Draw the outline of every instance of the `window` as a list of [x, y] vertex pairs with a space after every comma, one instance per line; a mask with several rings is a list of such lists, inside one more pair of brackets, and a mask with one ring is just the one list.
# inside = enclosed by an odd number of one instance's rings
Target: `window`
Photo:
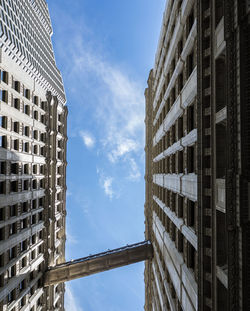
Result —
[[31, 237], [32, 241], [32, 244], [35, 244], [36, 242], [36, 234], [32, 235], [32, 239]]
[[195, 270], [196, 264], [196, 252], [194, 247], [188, 242], [188, 257], [187, 266], [192, 269]]
[[178, 173], [183, 173], [183, 151], [179, 151], [178, 154]]
[[0, 228], [0, 240], [4, 240], [5, 238], [5, 228]]
[[24, 112], [26, 115], [30, 115], [30, 106], [29, 105], [25, 105], [24, 108]]
[[34, 129], [33, 134], [34, 139], [36, 139], [37, 141], [38, 137], [38, 132], [39, 131], [35, 130]]
[[0, 136], [0, 146], [3, 148], [7, 148], [7, 136]]
[[187, 32], [188, 30], [187, 37], [192, 28], [194, 21], [194, 10], [192, 9], [187, 19]]
[[38, 147], [39, 146], [35, 145], [34, 144], [33, 149], [34, 154], [38, 154]]
[[188, 77], [192, 74], [194, 67], [194, 52], [192, 52], [188, 55], [187, 60], [187, 69]]
[[29, 180], [24, 180], [23, 185], [23, 189], [24, 191], [28, 191], [29, 189]]
[[25, 257], [21, 259], [23, 260], [20, 261], [20, 268], [24, 268], [27, 264], [27, 258]]
[[4, 265], [4, 253], [0, 255], [0, 267], [3, 267]]
[[195, 115], [194, 104], [190, 106], [189, 106], [187, 111], [188, 125], [188, 132], [192, 131], [195, 127]]
[[23, 146], [24, 146], [24, 150], [23, 151], [28, 153], [29, 151], [29, 143], [27, 142], [25, 142]]
[[34, 114], [34, 119], [37, 120], [38, 120], [38, 111], [36, 109], [33, 114]]
[[6, 116], [2, 116], [0, 117], [1, 119], [1, 127], [7, 129], [7, 117]]
[[20, 82], [18, 81], [14, 81], [14, 87], [15, 91], [19, 92], [20, 94]]
[[34, 96], [33, 101], [35, 105], [38, 105], [38, 96]]
[[14, 108], [15, 108], [19, 110], [20, 108], [20, 99], [16, 98], [14, 98], [14, 100], [13, 104]]
[[4, 83], [8, 84], [8, 80], [9, 76], [8, 78], [8, 72], [4, 71], [1, 71], [1, 79]]
[[36, 215], [32, 215], [32, 219], [31, 217], [32, 221], [32, 225], [35, 224], [36, 224]]
[[46, 102], [42, 101], [41, 104], [41, 109], [45, 110], [46, 108]]
[[18, 139], [14, 139], [13, 142], [13, 149], [17, 151], [19, 150], [19, 140]]
[[17, 205], [12, 205], [10, 206], [9, 207], [9, 211], [10, 217], [14, 217], [17, 216]]
[[22, 205], [22, 213], [26, 213], [28, 210], [28, 202], [23, 202]]
[[30, 99], [30, 90], [25, 88], [24, 91], [24, 96], [28, 99]]
[[45, 147], [41, 147], [40, 152], [41, 155], [44, 156], [45, 156]]
[[178, 250], [179, 252], [183, 252], [183, 237], [182, 233], [178, 230], [178, 243], [177, 247], [178, 245]]
[[37, 189], [37, 180], [36, 179], [32, 181], [32, 187], [33, 189]]
[[9, 225], [9, 234], [10, 236], [17, 233], [17, 224], [15, 223], [13, 223]]
[[13, 181], [9, 184], [11, 185], [10, 190], [12, 192], [18, 192], [18, 181]]
[[29, 137], [29, 131], [30, 133], [29, 128], [29, 126], [25, 126], [24, 129], [24, 135], [28, 137]]
[[6, 90], [2, 90], [0, 91], [1, 95], [1, 100], [6, 103], [8, 103], [8, 92]]
[[6, 163], [7, 162], [4, 161], [0, 162], [0, 174], [6, 174]]
[[4, 181], [0, 181], [0, 194], [5, 194], [6, 192], [6, 182]]
[[7, 300], [8, 298], [8, 303], [10, 303], [15, 300], [15, 289], [13, 290], [9, 293], [7, 297], [8, 297]]
[[188, 226], [193, 227], [195, 226], [195, 202], [194, 202], [190, 200], [188, 200]]
[[29, 174], [29, 164], [24, 164], [24, 174]]
[[9, 249], [9, 259], [12, 259], [16, 257], [16, 247], [12, 247], [14, 248]]
[[17, 163], [11, 163], [11, 174], [18, 174], [19, 164]]
[[26, 250], [27, 250], [27, 240], [25, 240], [21, 242], [20, 245], [20, 251], [22, 252]]
[[0, 208], [0, 221], [6, 220], [5, 219], [5, 209], [4, 208]]
[[190, 146], [189, 148], [188, 146], [188, 173], [194, 173], [195, 171], [195, 148], [194, 146]]

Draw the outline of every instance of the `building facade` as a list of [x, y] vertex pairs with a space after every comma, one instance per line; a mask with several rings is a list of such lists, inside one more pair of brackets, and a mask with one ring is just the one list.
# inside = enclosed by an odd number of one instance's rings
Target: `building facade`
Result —
[[250, 35], [249, 31], [250, 19], [250, 1], [233, 1], [214, 0], [208, 1], [180, 0], [176, 1], [168, 0], [166, 4], [154, 68], [150, 73], [145, 93], [146, 101], [146, 172], [145, 176], [146, 186], [145, 216], [146, 220], [146, 239], [151, 240], [154, 248], [154, 259], [145, 263], [145, 285], [146, 295], [145, 310], [249, 310], [249, 285], [250, 269], [249, 265], [250, 191], [249, 161], [250, 131], [249, 112], [250, 66]]
[[44, 288], [43, 283], [44, 272], [51, 266], [65, 262], [65, 197], [66, 185], [65, 180], [66, 172], [67, 112], [66, 102], [61, 74], [56, 66], [51, 40], [52, 30], [47, 4], [45, 0], [0, 0], [0, 69], [1, 73], [0, 86], [0, 307], [1, 311], [9, 310], [13, 311], [22, 310], [64, 310], [64, 284], [55, 285]]

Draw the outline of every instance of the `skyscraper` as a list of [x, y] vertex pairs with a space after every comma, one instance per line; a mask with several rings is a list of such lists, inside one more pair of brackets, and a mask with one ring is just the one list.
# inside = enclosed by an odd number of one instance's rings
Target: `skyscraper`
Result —
[[61, 75], [56, 66], [51, 40], [52, 28], [46, 0], [0, 0], [0, 68], [1, 72], [0, 91], [0, 266], [0, 310], [9, 310], [13, 311], [22, 310], [64, 310], [64, 284], [43, 288], [43, 273], [49, 267], [65, 261], [65, 186], [67, 129], [66, 125], [67, 111], [65, 95]]
[[146, 239], [151, 240], [154, 250], [154, 259], [146, 262], [145, 273], [146, 297], [145, 310], [249, 310], [249, 282], [250, 278], [249, 255], [250, 218], [249, 199], [250, 172], [249, 167], [250, 126], [249, 117], [250, 113], [249, 84], [250, 42], [249, 1], [224, 0], [202, 1], [174, 1], [168, 0], [166, 4], [154, 68], [150, 73], [145, 93], [146, 101], [146, 199], [145, 206], [146, 228]]

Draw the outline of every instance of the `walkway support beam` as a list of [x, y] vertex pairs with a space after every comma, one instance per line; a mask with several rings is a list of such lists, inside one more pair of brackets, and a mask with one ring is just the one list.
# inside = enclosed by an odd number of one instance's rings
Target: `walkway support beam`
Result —
[[128, 265], [149, 259], [153, 258], [153, 249], [152, 245], [149, 241], [145, 241], [140, 243], [135, 244], [112, 250], [82, 258], [68, 262], [52, 267], [45, 273], [44, 286], [48, 286], [64, 282], [83, 277], [93, 274], [124, 266]]

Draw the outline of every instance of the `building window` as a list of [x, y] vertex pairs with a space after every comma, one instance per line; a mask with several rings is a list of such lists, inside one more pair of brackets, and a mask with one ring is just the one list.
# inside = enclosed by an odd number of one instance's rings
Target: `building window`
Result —
[[1, 121], [1, 127], [7, 129], [7, 117], [6, 116], [2, 116], [0, 117]]
[[188, 219], [188, 223], [187, 221], [188, 226], [193, 227], [195, 227], [195, 202], [194, 202], [190, 200], [188, 200], [188, 214], [187, 212]]
[[178, 246], [177, 244], [178, 250], [179, 252], [183, 252], [183, 237], [182, 233], [178, 230]]
[[188, 132], [192, 131], [195, 127], [195, 114], [194, 105], [190, 105], [192, 106], [189, 106], [187, 112], [187, 116]]
[[10, 184], [11, 188], [10, 186], [10, 191], [13, 192], [18, 192], [18, 181], [12, 181]]
[[17, 163], [11, 163], [11, 174], [18, 174], [19, 166], [19, 164]]
[[24, 108], [24, 113], [29, 116], [30, 114], [30, 106], [29, 105], [25, 105]]
[[24, 167], [24, 174], [28, 175], [29, 173], [29, 164], [24, 164], [23, 169]]
[[187, 148], [188, 152], [188, 173], [194, 173], [195, 171], [195, 146], [191, 146]]
[[188, 77], [192, 74], [194, 67], [194, 52], [192, 52], [188, 55], [187, 60], [187, 69]]
[[0, 194], [5, 194], [6, 192], [6, 182], [4, 181], [0, 181]]
[[46, 102], [42, 101], [41, 104], [41, 109], [45, 110], [46, 108]]
[[24, 91], [24, 97], [27, 97], [25, 98], [30, 99], [30, 90], [25, 88]]
[[15, 109], [18, 109], [19, 111], [20, 107], [20, 99], [16, 98], [14, 98], [14, 105], [13, 105]]
[[192, 269], [195, 270], [196, 266], [196, 252], [194, 247], [188, 242], [187, 241], [188, 247], [188, 257], [187, 266]]
[[0, 92], [1, 96], [1, 100], [6, 103], [8, 103], [8, 92], [5, 90], [1, 90]]
[[9, 258], [10, 260], [16, 257], [16, 247], [12, 247], [14, 248], [10, 248], [9, 251]]
[[15, 299], [15, 289], [13, 290], [9, 293], [7, 297], [8, 303], [10, 303], [14, 301]]
[[33, 114], [34, 114], [34, 119], [37, 120], [38, 120], [38, 111], [35, 110]]
[[14, 87], [15, 91], [19, 92], [20, 94], [20, 82], [18, 81], [14, 81]]
[[22, 205], [22, 213], [26, 213], [28, 210], [28, 202], [23, 202]]
[[24, 180], [23, 185], [23, 189], [24, 191], [28, 191], [29, 189], [29, 180]]
[[17, 151], [19, 150], [19, 140], [18, 139], [14, 139], [13, 142], [13, 149]]
[[4, 161], [0, 162], [0, 174], [6, 174], [6, 163], [7, 162]]
[[191, 30], [194, 22], [194, 10], [192, 9], [187, 19], [187, 37]]
[[0, 136], [0, 146], [3, 148], [7, 148], [7, 136]]
[[23, 146], [24, 146], [24, 150], [23, 151], [28, 153], [29, 151], [29, 143], [27, 142], [25, 142]]
[[1, 71], [1, 81], [2, 81], [7, 84], [8, 84], [8, 78], [9, 80], [8, 74], [9, 73], [5, 71]]
[[5, 219], [5, 208], [0, 208], [0, 221], [6, 220]]
[[18, 204], [9, 206], [9, 211], [10, 217], [14, 217], [17, 216], [17, 212], [18, 206], [16, 205]]
[[34, 104], [38, 106], [38, 96], [34, 96], [33, 99]]
[[30, 133], [29, 128], [29, 126], [25, 126], [24, 129], [24, 135], [28, 137], [29, 137], [29, 131]]

